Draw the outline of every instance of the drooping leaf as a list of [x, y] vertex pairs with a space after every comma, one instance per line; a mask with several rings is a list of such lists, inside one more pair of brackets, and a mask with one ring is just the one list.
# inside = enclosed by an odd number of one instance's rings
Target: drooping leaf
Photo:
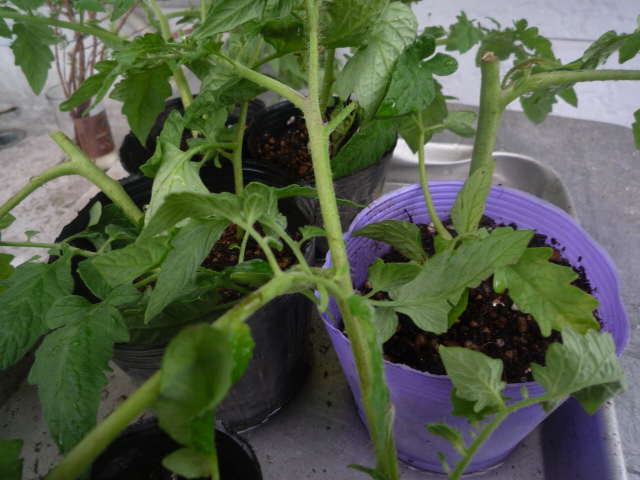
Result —
[[460, 347], [447, 347], [440, 345], [439, 353], [445, 367], [447, 374], [455, 388], [456, 395], [460, 398], [474, 403], [474, 412], [480, 412], [487, 408], [501, 409], [505, 407], [502, 393], [506, 384], [501, 378], [503, 367], [502, 360], [491, 358], [479, 352]]
[[161, 271], [150, 299], [145, 314], [146, 321], [150, 320], [182, 293], [183, 289], [192, 277], [202, 262], [210, 252], [229, 222], [225, 220], [212, 219], [206, 220], [192, 219], [171, 241], [171, 248], [161, 266]]
[[422, 246], [420, 230], [417, 226], [409, 222], [397, 220], [383, 220], [383, 221], [371, 223], [362, 227], [351, 234], [351, 236], [360, 236], [387, 243], [395, 248], [403, 255], [419, 263], [423, 263], [427, 259], [427, 255]]
[[11, 45], [14, 56], [16, 66], [19, 66], [24, 74], [32, 90], [36, 95], [40, 94], [46, 82], [48, 76], [48, 72], [54, 59], [54, 55], [51, 51], [50, 47], [55, 41], [51, 28], [42, 24], [27, 22], [16, 22], [13, 26], [13, 34], [17, 37]]
[[377, 110], [385, 95], [395, 64], [405, 47], [415, 39], [417, 24], [415, 17], [409, 7], [401, 3], [394, 2], [388, 5], [381, 15], [380, 19], [373, 28], [368, 44], [347, 61], [336, 82], [336, 89], [341, 99], [345, 99], [353, 92], [357, 95], [358, 101], [368, 115], [373, 115]]
[[0, 439], [0, 471], [2, 472], [4, 480], [20, 480], [22, 477], [23, 463], [23, 459], [19, 457], [23, 444], [22, 440], [10, 440]]
[[42, 335], [49, 331], [44, 318], [56, 300], [71, 294], [73, 287], [69, 260], [62, 258], [52, 264], [36, 263], [28, 262], [18, 266], [13, 274], [1, 284], [6, 290], [0, 293], [0, 346], [0, 369], [6, 369], [22, 358], [38, 339]]
[[113, 99], [123, 102], [122, 112], [126, 115], [132, 131], [143, 145], [146, 141], [146, 138], [159, 113], [163, 112], [165, 100], [171, 95], [171, 87], [169, 83], [169, 79], [172, 73], [170, 68], [164, 63], [156, 67], [145, 69], [129, 69], [125, 78], [116, 84], [111, 94]]
[[224, 330], [206, 325], [194, 325], [185, 328], [176, 336], [168, 346], [161, 365], [161, 382], [159, 395], [153, 405], [158, 415], [160, 426], [178, 442], [186, 446], [192, 446], [191, 433], [193, 420], [214, 409], [226, 394], [231, 384], [234, 367], [234, 360], [232, 346], [228, 335]]
[[448, 330], [448, 314], [459, 302], [465, 288], [474, 288], [484, 279], [491, 275], [497, 267], [515, 262], [522, 254], [532, 235], [532, 231], [501, 231], [496, 233], [497, 228], [489, 237], [464, 243], [454, 252], [446, 250], [431, 257], [424, 263], [422, 271], [415, 279], [398, 289], [389, 292], [392, 302], [388, 305], [409, 316], [418, 327], [437, 334]]
[[551, 330], [565, 331], [568, 327], [581, 332], [591, 329], [597, 330], [600, 326], [593, 314], [598, 305], [597, 300], [579, 288], [569, 284], [579, 276], [569, 267], [557, 265], [548, 261], [552, 253], [551, 248], [528, 248], [517, 263], [501, 267], [500, 277], [502, 284], [500, 288], [505, 287], [509, 289], [509, 295], [518, 306], [521, 311], [531, 314], [539, 325], [542, 335], [547, 336], [551, 334]]
[[46, 316], [47, 325], [54, 330], [45, 339], [36, 353], [36, 359], [29, 376], [29, 382], [38, 385], [38, 391], [48, 429], [62, 453], [67, 452], [95, 425], [98, 405], [101, 397], [101, 388], [107, 383], [104, 371], [110, 371], [108, 363], [112, 356], [114, 342], [128, 342], [129, 335], [121, 314], [115, 307], [107, 302], [93, 305], [82, 297], [69, 296], [56, 301]]
[[[580, 334], [570, 329], [565, 329], [562, 334], [562, 343], [553, 343], [547, 350], [544, 367], [536, 364], [531, 365], [533, 377], [545, 390], [547, 394], [553, 395], [559, 402], [568, 395], [575, 396], [587, 413], [593, 414], [602, 403], [624, 392], [627, 387], [627, 381], [615, 353], [615, 347], [609, 332], [597, 332], [590, 330], [584, 334]], [[558, 402], [546, 402], [543, 406], [547, 411]]]
[[257, 1], [255, 0], [220, 0], [222, 1], [212, 3], [205, 20], [193, 33], [193, 38], [200, 39], [211, 36], [218, 33], [228, 32], [245, 23], [251, 20], [261, 17], [266, 6], [266, 0]]
[[527, 118], [537, 124], [545, 120], [547, 116], [551, 113], [553, 106], [557, 101], [555, 96], [556, 92], [545, 90], [539, 90], [526, 97], [520, 97], [520, 103]]
[[339, 178], [345, 176], [379, 162], [382, 157], [395, 143], [397, 136], [394, 122], [387, 120], [373, 120], [360, 129], [350, 138], [348, 142], [341, 147], [338, 153], [331, 161], [332, 174], [334, 178]]

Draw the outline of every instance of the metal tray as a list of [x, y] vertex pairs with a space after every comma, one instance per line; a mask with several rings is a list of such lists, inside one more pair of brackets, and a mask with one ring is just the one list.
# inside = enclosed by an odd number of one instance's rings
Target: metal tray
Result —
[[[242, 434], [252, 445], [261, 463], [265, 480], [337, 479], [365, 479], [364, 475], [348, 467], [349, 463], [372, 466], [374, 461], [366, 430], [356, 413], [352, 396], [320, 319], [316, 316], [313, 320], [311, 333], [312, 351], [309, 374], [298, 395], [284, 408], [265, 423]], [[473, 478], [568, 480], [573, 479], [626, 480], [627, 476], [614, 405], [609, 403], [593, 416], [587, 416], [575, 402], [570, 400], [530, 434], [502, 464], [486, 472], [475, 474]], [[24, 383], [15, 395], [0, 408], [0, 438], [23, 438], [25, 445], [23, 449], [25, 480], [36, 480], [58, 462], [57, 452], [46, 432], [35, 389]], [[508, 153], [497, 153], [496, 181], [500, 183], [522, 189], [546, 199], [575, 215], [568, 192], [554, 171], [532, 158]], [[427, 153], [429, 162], [426, 168], [430, 179], [463, 178], [468, 167], [469, 147], [455, 144], [432, 144]], [[400, 144], [393, 161], [386, 186], [387, 191], [412, 182], [416, 177], [417, 160], [405, 145]], [[100, 414], [101, 418], [121, 402], [135, 387], [125, 374], [114, 367], [114, 373], [109, 375], [109, 384], [104, 390]], [[401, 475], [404, 480], [440, 479], [444, 476], [413, 469], [401, 464]]]

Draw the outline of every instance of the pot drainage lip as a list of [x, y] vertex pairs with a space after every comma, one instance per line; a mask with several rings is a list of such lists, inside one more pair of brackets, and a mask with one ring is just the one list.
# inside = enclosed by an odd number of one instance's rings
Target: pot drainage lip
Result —
[[11, 147], [26, 137], [26, 131], [19, 129], [0, 129], [0, 149]]

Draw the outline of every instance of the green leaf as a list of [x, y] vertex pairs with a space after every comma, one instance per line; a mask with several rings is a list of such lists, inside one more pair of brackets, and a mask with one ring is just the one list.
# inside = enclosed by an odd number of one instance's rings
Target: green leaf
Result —
[[375, 329], [379, 344], [381, 345], [389, 339], [396, 331], [398, 323], [398, 315], [394, 309], [382, 306], [376, 306], [373, 317], [372, 317], [371, 321]]
[[371, 223], [362, 227], [351, 234], [351, 237], [360, 236], [387, 243], [398, 250], [404, 256], [419, 263], [425, 262], [428, 257], [422, 246], [420, 230], [417, 226], [409, 222], [397, 220], [383, 220], [383, 221]]
[[555, 97], [555, 92], [547, 90], [540, 90], [535, 92], [531, 95], [526, 97], [520, 97], [520, 102], [526, 116], [534, 123], [538, 124], [545, 120], [548, 114], [552, 112], [553, 106], [557, 101]]
[[465, 454], [466, 450], [462, 436], [460, 431], [442, 422], [434, 422], [436, 423], [427, 424], [426, 427], [429, 433], [439, 436], [450, 442], [456, 451], [461, 455]]
[[[484, 36], [484, 32], [474, 24], [474, 20], [469, 20], [464, 12], [460, 12], [462, 13], [456, 17], [458, 21], [450, 26], [451, 35], [455, 40], [455, 49], [461, 53], [465, 53], [478, 43]], [[452, 44], [447, 44], [448, 50], [452, 49], [448, 47]]]
[[448, 327], [451, 328], [455, 322], [466, 309], [468, 304], [469, 293], [467, 289], [464, 289], [457, 304], [453, 308], [448, 315]]
[[319, 227], [310, 225], [307, 225], [300, 228], [299, 231], [302, 237], [299, 241], [300, 245], [301, 244], [312, 238], [317, 237], [326, 237], [326, 234], [325, 230]]
[[185, 127], [185, 123], [184, 119], [177, 110], [173, 110], [169, 115], [165, 122], [159, 137], [156, 138], [156, 148], [154, 153], [140, 169], [148, 178], [155, 178], [163, 162], [164, 156], [165, 145], [170, 145], [174, 147], [171, 158], [176, 159], [181, 154], [177, 153], [179, 149]]
[[111, 94], [111, 98], [123, 102], [122, 113], [126, 115], [132, 131], [143, 145], [146, 141], [146, 138], [158, 115], [164, 110], [164, 100], [170, 96], [172, 91], [169, 82], [172, 73], [170, 68], [164, 63], [156, 67], [139, 69], [133, 68], [128, 70], [125, 78], [116, 84]]
[[417, 22], [413, 13], [407, 5], [393, 2], [382, 13], [379, 21], [374, 25], [368, 44], [347, 61], [336, 82], [336, 88], [340, 98], [345, 99], [353, 92], [357, 95], [358, 101], [368, 115], [372, 115], [379, 107], [386, 93], [391, 76], [397, 60], [406, 46], [414, 40], [416, 34]]
[[[431, 138], [433, 134], [439, 133], [444, 130], [444, 122], [447, 116], [447, 106], [444, 97], [441, 92], [441, 87], [438, 83], [434, 81], [434, 85], [436, 90], [435, 97], [428, 107], [418, 115], [411, 115], [402, 119], [398, 127], [398, 132], [407, 143], [414, 154], [427, 143]], [[423, 139], [423, 145], [419, 145], [420, 133], [422, 131], [426, 132]]]
[[369, 267], [367, 280], [371, 285], [372, 289], [372, 293], [390, 290], [398, 288], [412, 280], [421, 272], [421, 266], [414, 263], [385, 263], [381, 258], [376, 258], [371, 266]]
[[640, 50], [640, 30], [636, 30], [635, 32], [629, 35], [629, 36], [620, 47], [619, 52], [619, 63], [621, 64], [626, 62], [630, 60], [636, 56]]
[[[531, 365], [534, 380], [559, 401], [568, 395], [575, 396], [588, 414], [594, 413], [602, 403], [624, 392], [627, 387], [626, 379], [615, 353], [615, 347], [609, 332], [596, 332], [591, 330], [582, 335], [568, 328], [562, 334], [562, 343], [553, 343], [547, 350], [544, 367], [536, 364]], [[552, 408], [556, 401], [550, 401], [543, 404], [546, 410]]]
[[360, 46], [365, 44], [371, 30], [371, 26], [376, 24], [380, 18], [381, 14], [388, 6], [390, 0], [340, 0], [327, 3], [322, 25], [322, 44], [329, 48]]
[[8, 440], [0, 439], [0, 471], [2, 472], [4, 480], [20, 480], [22, 477], [23, 463], [23, 459], [19, 458], [23, 443], [22, 440]]
[[491, 358], [481, 353], [460, 347], [445, 347], [441, 345], [439, 349], [439, 353], [445, 367], [446, 372], [454, 386], [458, 397], [474, 403], [474, 412], [480, 412], [486, 408], [504, 409], [505, 405], [502, 393], [506, 385], [501, 379], [503, 365], [501, 360]]
[[608, 31], [600, 36], [594, 43], [587, 48], [580, 60], [579, 69], [594, 69], [603, 64], [607, 61], [609, 57], [621, 47], [627, 39], [627, 35], [619, 35], [614, 31]]
[[0, 37], [7, 38], [11, 38], [12, 34], [11, 30], [6, 22], [3, 18], [0, 18]]
[[87, 100], [92, 99], [92, 105], [94, 105], [102, 100], [109, 90], [120, 73], [120, 69], [115, 61], [105, 61], [96, 62], [95, 68], [98, 73], [91, 76], [81, 83], [79, 87], [63, 102], [60, 105], [60, 111], [70, 111]]
[[635, 121], [633, 122], [631, 126], [632, 130], [632, 134], [634, 139], [635, 146], [637, 150], [640, 150], [640, 109], [634, 112], [634, 117]]
[[105, 12], [106, 10], [100, 2], [96, 0], [77, 0], [74, 4], [74, 9], [82, 11], [101, 12]]
[[113, 9], [111, 17], [111, 21], [114, 21], [121, 17], [128, 10], [135, 4], [135, 0], [115, 0], [113, 4]]
[[444, 123], [445, 128], [464, 138], [472, 138], [475, 134], [475, 130], [472, 126], [477, 117], [476, 113], [472, 111], [458, 110], [450, 113]]
[[366, 474], [373, 480], [388, 480], [388, 478], [375, 469], [368, 467], [356, 464], [349, 464], [348, 467]]
[[491, 186], [492, 176], [492, 172], [485, 168], [481, 168], [477, 170], [466, 179], [461, 189], [458, 193], [450, 212], [451, 217], [454, 228], [459, 235], [474, 232], [477, 228], [480, 220], [484, 212], [485, 203]]
[[80, 276], [96, 295], [101, 297], [105, 295], [105, 291], [94, 292], [95, 282], [90, 279], [96, 270], [105, 281], [108, 286], [112, 288], [120, 285], [132, 283], [138, 277], [161, 264], [165, 258], [169, 249], [169, 237], [155, 237], [144, 241], [140, 241], [129, 245], [121, 249], [113, 250], [102, 255], [92, 257], [80, 263], [78, 269]]
[[101, 396], [101, 389], [107, 383], [104, 371], [110, 371], [108, 363], [112, 356], [114, 343], [128, 341], [129, 335], [121, 314], [115, 307], [107, 302], [93, 305], [82, 297], [69, 296], [54, 303], [47, 315], [47, 325], [55, 331], [47, 335], [36, 354], [36, 359], [29, 376], [29, 382], [38, 385], [39, 396], [49, 431], [62, 453], [66, 453], [95, 425], [98, 406]]
[[15, 221], [15, 217], [8, 213], [1, 217], [0, 218], [0, 230], [2, 230], [8, 228]]
[[196, 162], [191, 162], [191, 155], [187, 152], [183, 152], [176, 146], [163, 142], [162, 145], [162, 162], [157, 172], [153, 183], [151, 200], [147, 209], [145, 217], [145, 223], [148, 224], [166, 199], [168, 195], [185, 192], [198, 193], [208, 193], [208, 190], [201, 180], [199, 173], [200, 164]]
[[11, 264], [11, 262], [14, 257], [11, 255], [3, 253], [0, 253], [0, 294], [8, 289], [1, 284], [6, 280], [15, 272], [15, 268]]
[[521, 311], [531, 314], [537, 322], [543, 335], [547, 336], [551, 334], [551, 330], [564, 331], [568, 327], [580, 332], [584, 332], [589, 329], [597, 329], [601, 328], [593, 314], [598, 305], [597, 300], [579, 288], [569, 284], [579, 276], [569, 267], [557, 265], [548, 261], [552, 253], [551, 248], [528, 248], [516, 264], [503, 266], [500, 273], [501, 285], [509, 289], [509, 295]]
[[397, 138], [395, 127], [395, 123], [391, 121], [375, 120], [368, 122], [353, 135], [346, 144], [343, 145], [335, 157], [331, 159], [331, 166], [334, 179], [345, 176], [374, 164], [380, 161], [384, 154], [392, 148]]
[[251, 20], [261, 17], [266, 6], [266, 0], [220, 0], [222, 1], [212, 3], [210, 8], [204, 21], [193, 33], [193, 38], [198, 39], [202, 39], [218, 33], [228, 32], [245, 23]]
[[160, 273], [145, 313], [145, 318], [147, 322], [154, 317], [182, 293], [183, 289], [194, 275], [201, 263], [207, 256], [229, 223], [225, 220], [213, 219], [192, 219], [171, 241], [171, 248], [162, 264]]
[[0, 310], [2, 314], [0, 318], [0, 369], [5, 369], [21, 359], [41, 336], [49, 331], [44, 318], [56, 300], [71, 294], [73, 287], [69, 260], [62, 258], [51, 264], [27, 262], [17, 267], [12, 275], [1, 284], [6, 290], [0, 293]]
[[464, 243], [454, 252], [447, 250], [436, 254], [424, 263], [422, 271], [415, 279], [396, 290], [388, 291], [392, 301], [388, 305], [397, 311], [408, 315], [418, 327], [437, 334], [445, 332], [448, 328], [448, 316], [450, 311], [459, 304], [462, 293], [467, 288], [474, 288], [484, 279], [490, 276], [497, 267], [514, 262], [521, 256], [532, 235], [531, 231], [510, 231], [496, 229], [489, 237]]
[[163, 358], [160, 372], [161, 380], [159, 395], [152, 406], [158, 414], [160, 426], [182, 445], [191, 446], [191, 433], [192, 421], [201, 415], [213, 409], [223, 399], [231, 385], [233, 366], [233, 351], [226, 332], [220, 329], [201, 324], [185, 327], [169, 344]]
[[54, 56], [49, 46], [55, 43], [53, 33], [50, 27], [35, 23], [28, 23], [16, 22], [13, 26], [13, 34], [17, 37], [11, 45], [15, 61], [15, 65], [20, 67], [28, 82], [32, 90], [36, 95], [40, 94], [46, 82], [48, 76], [48, 72], [54, 59]]
[[[173, 452], [162, 460], [162, 465], [172, 471], [184, 478], [205, 478], [210, 477], [211, 472], [209, 461], [209, 456], [196, 450], [189, 448], [183, 448]], [[212, 432], [215, 429], [211, 427]]]

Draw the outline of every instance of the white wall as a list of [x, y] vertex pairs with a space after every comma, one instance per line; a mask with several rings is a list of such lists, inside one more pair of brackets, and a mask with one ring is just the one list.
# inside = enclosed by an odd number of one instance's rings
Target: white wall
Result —
[[[614, 30], [619, 33], [631, 33], [636, 27], [636, 20], [640, 13], [640, 0], [449, 0], [445, 2], [437, 0], [424, 0], [412, 7], [419, 21], [420, 29], [433, 25], [448, 26], [455, 22], [455, 17], [463, 10], [469, 18], [479, 20], [483, 25], [492, 26], [488, 16], [495, 19], [503, 26], [510, 26], [513, 20], [526, 18], [531, 26], [538, 27], [541, 34], [551, 39], [557, 57], [565, 63], [579, 58], [586, 48], [605, 31]], [[606, 84], [584, 84], [576, 86], [579, 102], [577, 110], [561, 101], [554, 106], [553, 114], [618, 124], [628, 126], [633, 122], [633, 112], [640, 108], [640, 86], [635, 82], [610, 82]], [[441, 79], [446, 88], [446, 93], [458, 97], [461, 103], [477, 105], [479, 92], [479, 72], [474, 63], [475, 49], [458, 58], [460, 70], [450, 77]], [[611, 68], [640, 69], [639, 57], [619, 67], [616, 54], [604, 67]], [[513, 103], [510, 108], [520, 110], [519, 105]]]

